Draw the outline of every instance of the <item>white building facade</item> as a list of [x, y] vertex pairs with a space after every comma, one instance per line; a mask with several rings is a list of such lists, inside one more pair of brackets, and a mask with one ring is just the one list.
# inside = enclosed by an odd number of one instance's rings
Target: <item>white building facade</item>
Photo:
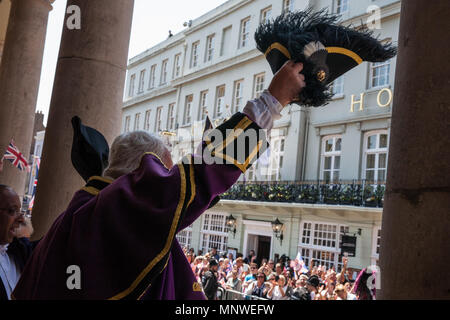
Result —
[[[271, 258], [285, 254], [293, 259], [299, 251], [305, 260], [339, 268], [341, 259], [341, 235], [356, 235], [356, 254], [349, 259], [349, 265], [356, 270], [377, 263], [382, 210], [382, 192], [386, 175], [396, 58], [385, 63], [364, 63], [335, 81], [331, 89], [335, 95], [332, 102], [322, 108], [307, 108], [291, 105], [282, 110], [283, 117], [276, 122], [270, 138], [270, 151], [252, 167], [215, 207], [209, 210], [192, 225], [176, 236], [182, 245], [205, 251], [215, 246], [220, 251], [242, 252], [245, 256], [253, 248], [260, 257]], [[123, 108], [123, 131], [144, 130], [161, 135], [171, 147], [174, 160], [179, 160], [182, 156], [195, 150], [200, 141], [206, 115], [216, 125], [244, 107], [246, 102], [257, 97], [269, 84], [273, 76], [268, 63], [256, 47], [253, 35], [259, 24], [286, 11], [302, 10], [310, 6], [315, 10], [325, 8], [342, 16], [343, 24], [360, 25], [362, 21], [377, 28], [373, 31], [381, 40], [397, 42], [400, 16], [400, 0], [231, 0], [195, 20], [182, 32], [129, 60]], [[283, 225], [282, 238], [274, 233], [271, 222], [278, 218]], [[231, 215], [236, 219], [235, 226], [227, 227], [225, 219]]]

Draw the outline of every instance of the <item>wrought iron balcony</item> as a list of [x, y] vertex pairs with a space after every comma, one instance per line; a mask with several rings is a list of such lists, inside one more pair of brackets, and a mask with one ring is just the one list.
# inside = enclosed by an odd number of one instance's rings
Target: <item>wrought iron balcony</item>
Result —
[[299, 203], [318, 204], [341, 205], [346, 205], [364, 207], [383, 207], [385, 187], [385, 181], [351, 180], [353, 181], [340, 181], [335, 183], [331, 183], [327, 181], [309, 181], [257, 182], [239, 182], [234, 185], [225, 193], [221, 197], [222, 199], [233, 200], [259, 201], [272, 202]]

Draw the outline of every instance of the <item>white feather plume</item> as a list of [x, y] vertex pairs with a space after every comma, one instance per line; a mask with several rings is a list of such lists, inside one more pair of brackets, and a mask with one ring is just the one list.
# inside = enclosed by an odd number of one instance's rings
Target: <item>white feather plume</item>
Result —
[[314, 54], [316, 52], [322, 50], [326, 50], [325, 46], [320, 42], [318, 41], [314, 41], [309, 43], [304, 47], [304, 51], [303, 53], [306, 58], [308, 58]]

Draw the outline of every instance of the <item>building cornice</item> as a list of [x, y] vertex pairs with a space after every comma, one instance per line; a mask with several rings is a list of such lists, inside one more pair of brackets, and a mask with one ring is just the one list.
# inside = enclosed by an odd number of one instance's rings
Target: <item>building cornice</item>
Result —
[[265, 57], [255, 48], [254, 48], [222, 61], [217, 63], [200, 69], [191, 73], [185, 75], [172, 81], [172, 86], [178, 86], [194, 80], [197, 80], [232, 67], [236, 67], [240, 64], [245, 63], [258, 58], [262, 59]]
[[318, 218], [338, 220], [345, 220], [354, 223], [375, 223], [381, 221], [383, 209], [379, 208], [334, 205], [318, 204], [293, 203], [271, 202], [249, 201], [233, 200], [221, 200], [213, 209], [218, 210], [222, 212], [239, 213], [246, 215], [250, 213], [254, 215], [275, 217], [274, 216], [286, 218], [308, 216], [314, 216]]
[[124, 101], [122, 108], [124, 109], [160, 96], [171, 93], [177, 90], [177, 87], [181, 86], [186, 83], [206, 77], [232, 67], [235, 67], [255, 59], [262, 59], [265, 57], [256, 49], [252, 49], [210, 66], [205, 67], [181, 77], [174, 79], [167, 85], [165, 87], [154, 89], [147, 93], [139, 95], [131, 99]]
[[[386, 19], [392, 16], [399, 15], [400, 15], [401, 9], [401, 1], [397, 1], [397, 2], [392, 3], [380, 8], [381, 12], [380, 11], [381, 19], [381, 20]], [[347, 25], [360, 26], [361, 22], [365, 23], [368, 19], [372, 14], [373, 13], [367, 13], [352, 17], [343, 21], [342, 22], [343, 25]]]
[[145, 94], [142, 94], [133, 98], [129, 100], [124, 101], [123, 104], [122, 109], [125, 109], [141, 103], [145, 102], [154, 98], [157, 97], [163, 96], [177, 91], [177, 88], [170, 85], [166, 85], [166, 86], [156, 89], [152, 90]]
[[[251, 2], [255, 0], [241, 0], [236, 3], [229, 8], [225, 10], [219, 10], [225, 7], [228, 3], [225, 3], [221, 6], [218, 7], [213, 11], [218, 10], [217, 14], [212, 14], [211, 17], [184, 31], [184, 33], [186, 36], [191, 34], [218, 20], [225, 16], [229, 15], [230, 14]], [[203, 18], [204, 19], [208, 14], [208, 13], [200, 17], [193, 21], [199, 21]]]
[[170, 49], [179, 45], [183, 45], [185, 41], [185, 37], [180, 34], [179, 39], [174, 39], [170, 38], [136, 56], [130, 59], [127, 68], [128, 70], [143, 63], [160, 54]]

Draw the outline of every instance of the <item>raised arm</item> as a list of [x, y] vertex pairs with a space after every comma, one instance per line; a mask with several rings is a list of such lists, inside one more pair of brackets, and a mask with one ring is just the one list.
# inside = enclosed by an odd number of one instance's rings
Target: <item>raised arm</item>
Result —
[[178, 165], [178, 170], [184, 171], [185, 183], [191, 187], [192, 198], [186, 209], [178, 230], [181, 230], [193, 223], [210, 205], [218, 196], [226, 191], [238, 180], [239, 176], [247, 170], [268, 147], [266, 136], [266, 131], [272, 129], [274, 121], [280, 118], [282, 109], [305, 86], [304, 77], [300, 72], [304, 65], [289, 60], [274, 77], [268, 89], [257, 99], [248, 102], [242, 113], [237, 113], [227, 121], [207, 134], [203, 143], [201, 156], [192, 155], [184, 158], [182, 166]]

